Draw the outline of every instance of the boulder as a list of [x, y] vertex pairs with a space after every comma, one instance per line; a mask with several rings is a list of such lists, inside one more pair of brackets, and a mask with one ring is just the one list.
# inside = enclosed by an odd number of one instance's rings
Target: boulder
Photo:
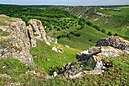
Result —
[[53, 38], [49, 36], [47, 36], [47, 39], [49, 43], [53, 43], [57, 44], [57, 39]]
[[34, 48], [36, 44], [35, 41], [37, 39], [38, 39], [42, 41], [45, 41], [46, 44], [50, 45], [50, 44], [47, 39], [46, 34], [46, 33], [43, 26], [41, 21], [36, 19], [31, 19], [28, 23], [28, 28], [30, 36], [30, 39], [32, 43], [32, 45]]
[[111, 46], [115, 48], [119, 49], [129, 54], [129, 41], [123, 39], [123, 38], [116, 36], [108, 36], [110, 37], [106, 37], [99, 40], [96, 44], [96, 46]]
[[123, 51], [110, 46], [103, 46], [99, 47], [101, 46], [97, 47], [98, 46], [94, 47], [93, 47], [85, 51], [81, 52], [76, 55], [76, 59], [80, 62], [85, 62], [85, 64], [89, 66], [94, 67], [94, 69], [96, 69], [100, 70], [106, 67], [103, 66], [103, 62], [102, 61], [107, 57], [120, 57], [124, 55], [124, 52]]

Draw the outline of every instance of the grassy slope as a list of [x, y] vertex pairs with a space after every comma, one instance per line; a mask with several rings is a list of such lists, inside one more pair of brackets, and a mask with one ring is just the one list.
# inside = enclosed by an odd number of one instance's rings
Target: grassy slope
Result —
[[[120, 7], [111, 7], [113, 8], [109, 8], [109, 10], [103, 9], [99, 9], [98, 7], [98, 11], [107, 15], [111, 15], [110, 16], [109, 18], [105, 18], [104, 23], [98, 23], [103, 20], [102, 19], [100, 16], [96, 24], [101, 28], [107, 29], [106, 30], [108, 33], [109, 31], [113, 33], [117, 33], [122, 36], [128, 37], [129, 36], [128, 31], [129, 33], [128, 27], [129, 29], [128, 25], [129, 27], [129, 13], [128, 15], [129, 9], [125, 7], [126, 8]], [[114, 9], [120, 9], [120, 11], [114, 11]], [[97, 21], [93, 22], [94, 23]]]
[[[127, 60], [129, 57], [128, 55], [126, 55], [121, 58], [108, 58], [105, 60], [109, 62], [112, 61], [114, 63], [112, 68], [108, 69], [105, 73], [104, 75], [88, 75], [84, 77], [75, 79], [64, 79], [56, 78], [48, 80], [44, 80], [43, 76], [41, 77], [37, 77], [33, 75], [26, 74], [24, 73], [28, 70], [32, 70], [35, 68], [31, 67], [27, 67], [23, 64], [20, 62], [16, 60], [11, 59], [7, 60], [0, 60], [0, 73], [4, 74], [5, 73], [11, 76], [12, 77], [11, 79], [7, 78], [0, 78], [0, 85], [4, 85], [8, 83], [15, 82], [20, 82], [23, 86], [27, 85], [32, 86], [54, 86], [58, 84], [58, 86], [90, 86], [128, 86], [129, 84], [129, 66], [129, 61]], [[43, 73], [43, 71], [40, 71], [40, 73]], [[37, 71], [39, 71], [38, 69]], [[4, 66], [6, 67], [3, 67]]]
[[[11, 78], [4, 77], [0, 77], [0, 85], [2, 86], [6, 85], [10, 83], [16, 83], [20, 82], [20, 86], [24, 86], [27, 85], [32, 86], [33, 84], [33, 86], [37, 85], [43, 81], [44, 80], [44, 76], [46, 76], [46, 73], [44, 71], [37, 67], [33, 67], [27, 66], [26, 65], [21, 63], [21, 62], [15, 59], [0, 59], [0, 74], [6, 74], [10, 76]], [[38, 76], [33, 75], [35, 74], [29, 74], [25, 73], [28, 71], [35, 71], [36, 73], [40, 73], [40, 77]], [[34, 82], [36, 83], [33, 83]]]
[[80, 37], [70, 36], [70, 38], [65, 38], [67, 37], [60, 39], [59, 38], [59, 43], [66, 44], [77, 49], [80, 49], [85, 50], [92, 46], [96, 45], [95, 44], [98, 40], [99, 39], [104, 37], [108, 35], [106, 35], [100, 32], [89, 26], [85, 26], [83, 29], [78, 31], [79, 34], [80, 32], [81, 36]]
[[[3, 85], [8, 82], [20, 82], [24, 84], [22, 85], [32, 85], [30, 86], [43, 85], [48, 86], [52, 85], [67, 86], [78, 86], [82, 85], [86, 86], [90, 85], [91, 86], [100, 85], [98, 86], [103, 86], [107, 85], [108, 86], [112, 85], [119, 86], [128, 86], [129, 82], [128, 83], [129, 77], [129, 61], [127, 60], [129, 56], [127, 55], [121, 58], [116, 58], [110, 59], [112, 58], [107, 59], [107, 61], [113, 61], [113, 68], [109, 69], [106, 73], [105, 75], [96, 76], [92, 75], [88, 75], [82, 78], [72, 79], [64, 79], [56, 78], [47, 81], [43, 80], [43, 77], [36, 77], [31, 75], [27, 75], [24, 73], [28, 70], [33, 70], [33, 68], [30, 67], [30, 68], [27, 67], [23, 64], [16, 60], [0, 60], [0, 73], [6, 73], [12, 76], [14, 78], [10, 79], [4, 78], [0, 78], [0, 85]], [[85, 25], [81, 30], [75, 30], [74, 26], [69, 27], [69, 28], [74, 28], [69, 30], [72, 30], [72, 32], [77, 31], [82, 35], [80, 36], [75, 36], [71, 34], [70, 33], [69, 37], [64, 37], [60, 39], [59, 38], [59, 43], [65, 44], [69, 44], [72, 47], [78, 48], [79, 49], [68, 48], [67, 48], [60, 44], [56, 44], [62, 46], [64, 50], [64, 53], [60, 54], [53, 51], [51, 49], [54, 44], [53, 44], [50, 46], [48, 46], [44, 43], [40, 41], [38, 41], [38, 46], [34, 48], [31, 48], [31, 52], [33, 56], [34, 60], [37, 65], [38, 66], [43, 69], [48, 73], [51, 74], [51, 69], [50, 69], [53, 65], [59, 68], [68, 62], [72, 62], [76, 61], [75, 56], [76, 53], [82, 51], [81, 49], [85, 49], [95, 44], [96, 41], [100, 38], [106, 36], [106, 35], [100, 32], [89, 26]], [[57, 36], [52, 33], [57, 31], [56, 29], [49, 26], [48, 25], [49, 29], [51, 28], [52, 30], [48, 30], [48, 34], [55, 37]], [[53, 25], [52, 26], [58, 24], [53, 22], [53, 18], [50, 18], [51, 23], [55, 24]], [[2, 68], [5, 64], [7, 67], [8, 68], [2, 69]], [[61, 28], [61, 31], [57, 33], [64, 33]], [[25, 13], [23, 18], [25, 18], [29, 15], [25, 15]], [[31, 16], [30, 18], [35, 18], [35, 15]], [[45, 23], [47, 27], [47, 21], [43, 22]], [[63, 23], [65, 24], [64, 25], [68, 22], [67, 21]], [[79, 20], [75, 18], [76, 22], [77, 21]], [[38, 19], [40, 16], [42, 15], [38, 15]], [[56, 21], [56, 23], [58, 19], [59, 19], [58, 17]], [[46, 8], [42, 8], [42, 9], [46, 9], [47, 10]], [[65, 18], [68, 18], [66, 15]], [[31, 9], [32, 11], [33, 13], [33, 9]], [[50, 11], [49, 9], [48, 14]], [[36, 69], [35, 69], [35, 70], [40, 71]], [[19, 14], [16, 15], [19, 16]], [[72, 25], [74, 23], [73, 21]], [[59, 27], [62, 28], [62, 26]], [[67, 30], [68, 32], [70, 31], [68, 30]], [[0, 33], [3, 34], [3, 32]], [[11, 12], [14, 13], [16, 12]], [[51, 15], [48, 17], [49, 18]], [[74, 18], [73, 16], [72, 19]], [[55, 17], [54, 20], [56, 19]]]
[[[58, 68], [62, 68], [60, 67], [62, 66], [69, 62], [75, 62], [76, 60], [75, 56], [80, 50], [75, 49], [71, 48], [68, 48], [60, 44], [54, 45], [56, 44], [53, 44], [50, 46], [47, 45], [41, 41], [38, 41], [37, 47], [31, 48], [31, 52], [34, 58], [35, 63], [40, 67], [44, 69], [47, 73], [51, 74], [51, 67], [54, 66]], [[56, 46], [61, 46], [63, 48], [64, 52], [62, 53], [57, 53], [54, 51], [52, 51], [52, 47], [55, 45]]]
[[[82, 15], [81, 17], [85, 19], [86, 21], [90, 21], [93, 25], [97, 25], [101, 31], [102, 29], [106, 30], [104, 31], [107, 35], [108, 32], [110, 32], [113, 34], [111, 35], [117, 34], [122, 37], [127, 38], [125, 39], [129, 39], [128, 35], [129, 36], [128, 32], [129, 34], [129, 13], [128, 15], [129, 9], [128, 10], [129, 6], [115, 6], [117, 7], [113, 6], [115, 7], [111, 6], [113, 7], [90, 7], [92, 8], [86, 7], [72, 7], [69, 9], [66, 10], [70, 12], [70, 13], [79, 17], [78, 15], [81, 11]], [[109, 17], [101, 16], [96, 14], [97, 12], [101, 13], [107, 16]], [[88, 10], [88, 11], [85, 10], [89, 9]], [[76, 10], [79, 9], [81, 10]]]

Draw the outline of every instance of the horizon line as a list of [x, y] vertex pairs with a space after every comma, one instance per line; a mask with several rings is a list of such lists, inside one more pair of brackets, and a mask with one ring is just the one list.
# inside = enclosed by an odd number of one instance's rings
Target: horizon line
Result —
[[0, 5], [9, 5], [22, 6], [129, 6], [128, 4], [122, 5], [124, 4], [113, 4], [115, 5], [111, 4], [105, 5], [106, 4], [102, 5], [72, 5], [58, 4], [45, 4], [47, 5], [43, 4], [44, 5], [40, 4], [14, 4], [8, 3], [10, 4], [6, 3], [0, 3]]

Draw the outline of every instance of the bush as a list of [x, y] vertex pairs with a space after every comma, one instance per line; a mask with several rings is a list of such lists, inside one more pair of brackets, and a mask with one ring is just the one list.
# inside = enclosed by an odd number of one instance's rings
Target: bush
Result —
[[112, 36], [112, 32], [108, 32], [107, 35]]
[[88, 21], [89, 22], [86, 22], [87, 25], [92, 26], [94, 25], [92, 23]]
[[99, 31], [100, 31], [100, 29], [97, 25], [93, 25], [93, 29], [94, 28]]
[[118, 36], [117, 32], [116, 34], [115, 32], [114, 36]]
[[105, 33], [106, 32], [105, 29], [102, 29], [101, 32]]

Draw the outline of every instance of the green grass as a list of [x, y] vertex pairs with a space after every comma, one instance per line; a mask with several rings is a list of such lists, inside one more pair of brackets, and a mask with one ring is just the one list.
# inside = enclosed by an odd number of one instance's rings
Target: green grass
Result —
[[[33, 86], [36, 84], [38, 84], [38, 82], [35, 81], [39, 81], [40, 83], [40, 79], [41, 81], [44, 80], [44, 77], [46, 74], [44, 71], [37, 67], [27, 66], [19, 61], [20, 60], [12, 59], [0, 59], [0, 74], [6, 74], [10, 76], [12, 78], [0, 77], [0, 85], [3, 86], [8, 84], [6, 83], [19, 82], [20, 82], [22, 86], [27, 85], [32, 85], [30, 86], [34, 85]], [[38, 77], [32, 74], [33, 75], [29, 74], [26, 74], [27, 71], [31, 71], [33, 70], [37, 72], [35, 73], [39, 72], [40, 73], [40, 77]], [[37, 83], [32, 83], [35, 82]]]
[[128, 82], [129, 78], [129, 60], [127, 60], [129, 57], [129, 55], [126, 55], [120, 58], [115, 58], [111, 57], [113, 58], [110, 57], [106, 59], [107, 62], [112, 61], [113, 63], [113, 67], [108, 69], [107, 72], [106, 70], [104, 75], [86, 75], [86, 76], [74, 79], [67, 79], [55, 78], [46, 83], [45, 81], [45, 84], [50, 85], [52, 85], [53, 86], [58, 84], [58, 86], [129, 86], [129, 80]]
[[33, 56], [34, 60], [37, 65], [38, 66], [43, 69], [48, 73], [51, 74], [51, 67], [54, 66], [58, 68], [60, 68], [64, 65], [69, 62], [73, 62], [77, 61], [75, 57], [76, 53], [78, 53], [80, 50], [75, 49], [71, 48], [67, 48], [62, 45], [58, 44], [55, 46], [61, 46], [63, 48], [64, 52], [62, 53], [58, 53], [54, 51], [52, 51], [52, 47], [56, 44], [52, 44], [51, 46], [46, 45], [44, 42], [38, 40], [37, 45], [36, 47], [32, 48], [31, 49], [31, 53]]
[[[23, 64], [17, 60], [11, 59], [6, 60], [1, 59], [0, 62], [0, 74], [4, 74], [5, 73], [11, 76], [12, 77], [11, 79], [5, 78], [0, 78], [0, 85], [4, 85], [8, 82], [20, 82], [22, 86], [23, 85], [40, 86], [38, 85], [45, 86], [56, 86], [58, 83], [58, 86], [76, 86], [88, 86], [86, 85], [95, 86], [128, 86], [129, 84], [129, 61], [127, 60], [129, 57], [129, 55], [126, 55], [120, 58], [116, 58], [110, 57], [105, 60], [108, 62], [112, 61], [113, 63], [113, 67], [107, 70], [104, 75], [87, 75], [83, 77], [74, 79], [55, 78], [53, 79], [47, 80], [47, 81], [42, 78], [44, 77], [35, 77], [32, 75], [28, 75], [24, 73], [28, 70], [32, 70], [35, 68], [31, 67], [28, 67]], [[6, 68], [1, 68], [4, 66], [6, 66]]]

